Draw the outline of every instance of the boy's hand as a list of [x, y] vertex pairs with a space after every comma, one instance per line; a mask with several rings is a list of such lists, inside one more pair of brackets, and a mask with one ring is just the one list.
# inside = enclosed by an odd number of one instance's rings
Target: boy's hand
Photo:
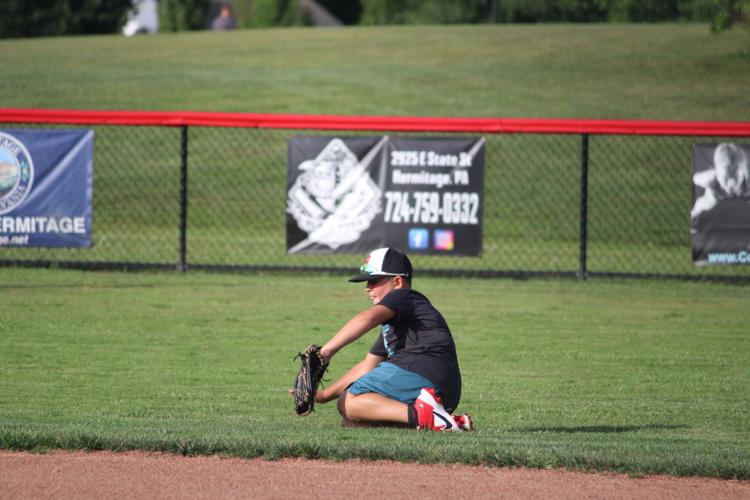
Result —
[[301, 359], [301, 366], [295, 379], [293, 389], [293, 394], [295, 401], [295, 410], [298, 415], [302, 416], [307, 415], [313, 411], [315, 402], [320, 400], [316, 397], [318, 387], [328, 366], [328, 361], [321, 356], [321, 347], [315, 343], [306, 348], [304, 352], [300, 352], [297, 357]]
[[329, 394], [327, 389], [322, 389], [318, 391], [317, 391], [315, 395], [315, 402], [320, 403], [325, 403], [329, 402], [332, 398]]

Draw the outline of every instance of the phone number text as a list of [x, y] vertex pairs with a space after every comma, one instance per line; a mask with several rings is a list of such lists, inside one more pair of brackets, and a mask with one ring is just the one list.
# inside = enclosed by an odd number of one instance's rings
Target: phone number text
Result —
[[479, 223], [478, 215], [480, 198], [477, 192], [413, 192], [385, 191], [385, 198], [386, 202], [384, 222], [388, 223], [457, 224], [475, 225]]

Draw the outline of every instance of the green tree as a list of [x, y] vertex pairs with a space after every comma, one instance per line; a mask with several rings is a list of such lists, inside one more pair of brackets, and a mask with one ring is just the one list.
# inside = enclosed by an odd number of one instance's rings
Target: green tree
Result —
[[715, 0], [716, 4], [716, 11], [711, 20], [711, 31], [715, 33], [731, 28], [734, 24], [741, 24], [750, 29], [750, 0]]
[[560, 19], [564, 21], [581, 22], [597, 22], [606, 21], [608, 16], [608, 0], [559, 0], [558, 5]]
[[124, 25], [132, 0], [0, 0], [0, 38], [93, 34], [117, 32]]
[[494, 0], [361, 0], [362, 7], [361, 24], [435, 24], [472, 23], [493, 21], [497, 16], [498, 3], [504, 3]]
[[279, 26], [284, 26], [305, 25], [305, 19], [300, 8], [297, 0], [234, 0], [234, 4], [240, 26], [247, 28], [261, 28]]
[[164, 32], [171, 32], [206, 29], [208, 27], [211, 7], [210, 0], [160, 0], [159, 15], [159, 31]]

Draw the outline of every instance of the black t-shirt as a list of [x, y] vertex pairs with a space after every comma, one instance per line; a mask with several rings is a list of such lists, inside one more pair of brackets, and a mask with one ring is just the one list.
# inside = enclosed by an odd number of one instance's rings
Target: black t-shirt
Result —
[[443, 404], [449, 412], [458, 406], [461, 393], [461, 378], [454, 341], [448, 325], [440, 312], [436, 310], [425, 296], [413, 289], [396, 289], [388, 293], [378, 304], [393, 310], [396, 314], [388, 323], [381, 325], [381, 331], [370, 350], [371, 354], [383, 357], [401, 368], [418, 373], [432, 382], [443, 396]]

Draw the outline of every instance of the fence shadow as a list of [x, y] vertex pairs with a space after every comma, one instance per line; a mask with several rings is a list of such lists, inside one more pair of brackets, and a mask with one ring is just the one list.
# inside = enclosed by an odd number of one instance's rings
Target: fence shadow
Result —
[[682, 424], [656, 424], [612, 426], [604, 425], [584, 426], [562, 427], [540, 427], [522, 428], [510, 429], [514, 432], [535, 433], [542, 433], [546, 432], [553, 433], [619, 433], [636, 432], [646, 430], [672, 430], [685, 429], [690, 428], [686, 425]]

